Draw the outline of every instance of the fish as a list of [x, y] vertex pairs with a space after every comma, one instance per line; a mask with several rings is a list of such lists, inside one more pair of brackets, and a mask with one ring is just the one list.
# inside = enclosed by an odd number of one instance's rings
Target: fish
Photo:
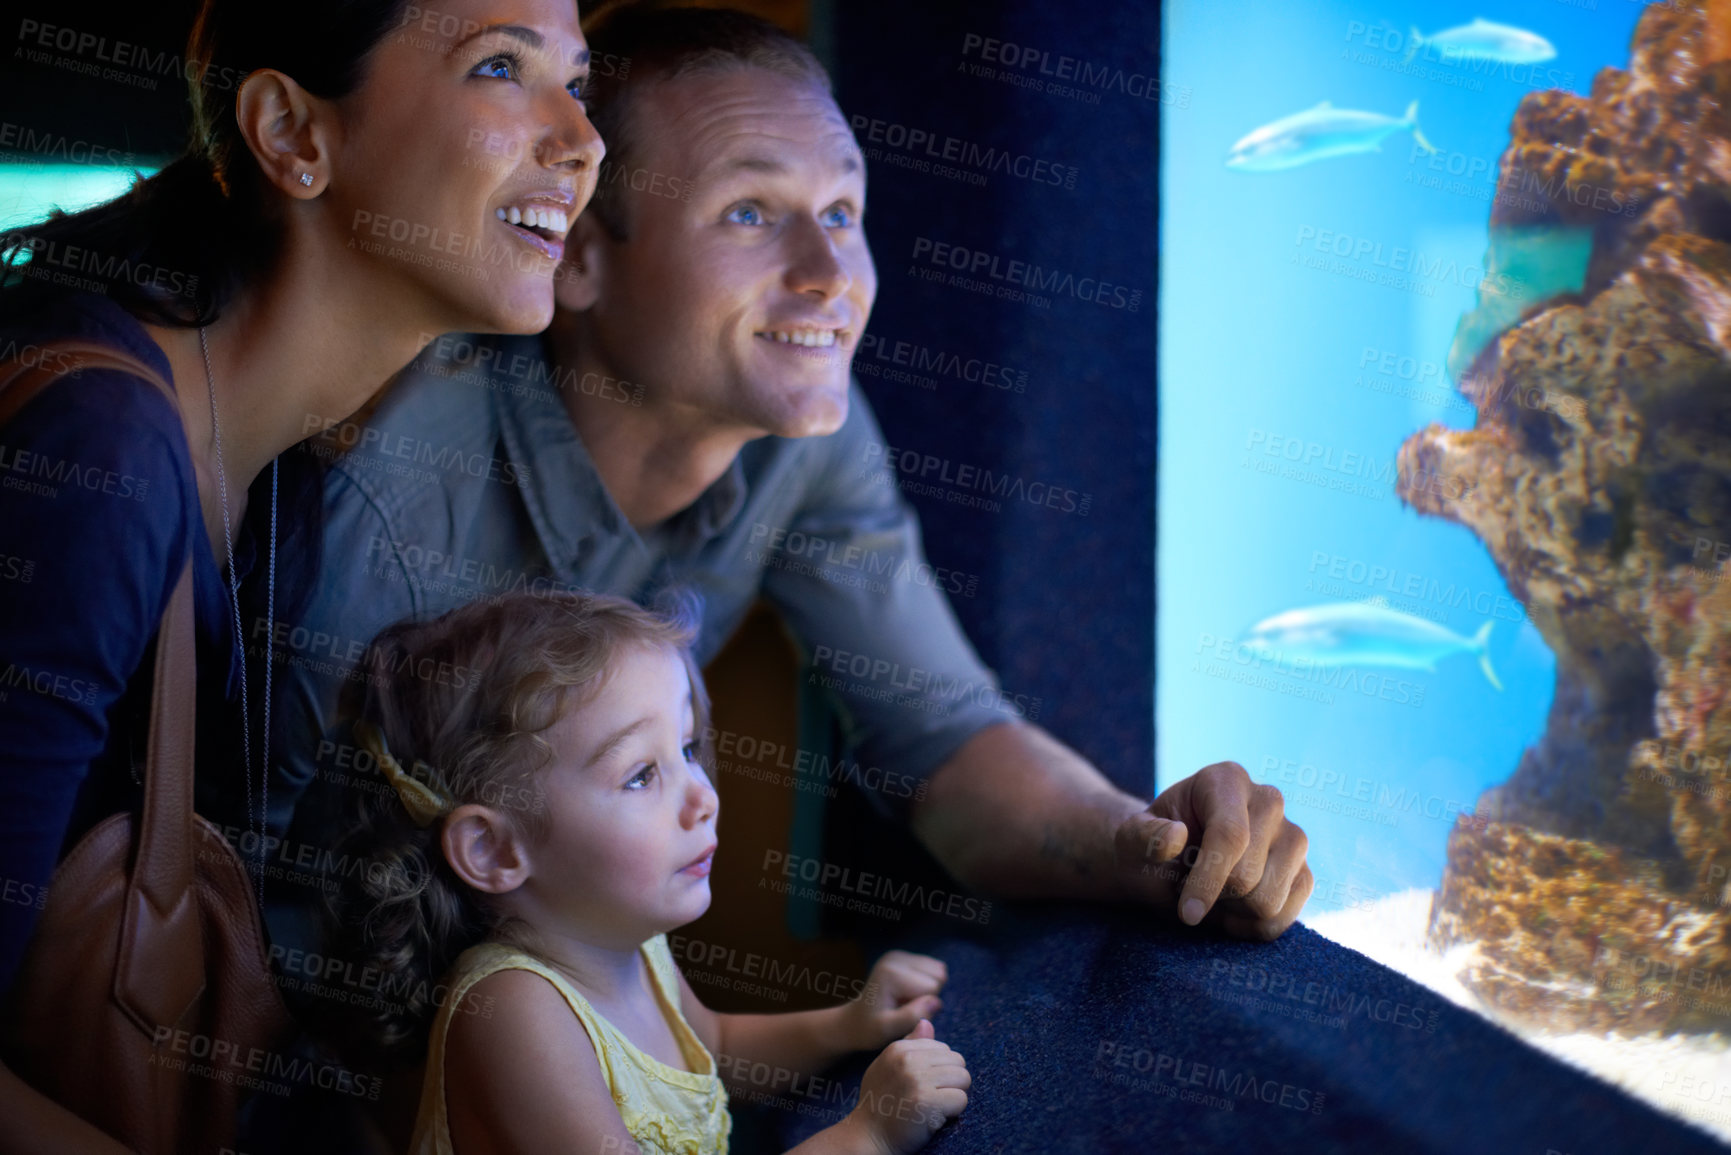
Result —
[[1487, 620], [1470, 640], [1428, 620], [1389, 608], [1380, 598], [1367, 603], [1332, 603], [1281, 612], [1254, 625], [1244, 642], [1257, 656], [1270, 659], [1307, 660], [1318, 666], [1374, 666], [1434, 671], [1437, 661], [1458, 653], [1476, 654], [1482, 674], [1500, 692], [1503, 687], [1489, 660], [1488, 643], [1493, 623]]
[[1373, 112], [1334, 108], [1326, 99], [1315, 106], [1257, 128], [1233, 145], [1225, 166], [1243, 171], [1273, 171], [1289, 168], [1328, 157], [1380, 150], [1381, 140], [1398, 131], [1411, 131], [1418, 144], [1431, 154], [1437, 151], [1425, 138], [1417, 124], [1418, 101], [1414, 100], [1399, 119]]
[[1556, 58], [1556, 48], [1543, 36], [1520, 28], [1475, 18], [1471, 23], [1445, 30], [1424, 38], [1416, 27], [1412, 27], [1405, 62], [1410, 62], [1425, 44], [1438, 48], [1445, 60], [1477, 59], [1509, 64], [1535, 63]]

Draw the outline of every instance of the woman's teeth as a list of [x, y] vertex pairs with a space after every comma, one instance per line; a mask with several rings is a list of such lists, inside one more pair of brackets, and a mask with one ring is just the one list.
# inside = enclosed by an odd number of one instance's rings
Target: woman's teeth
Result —
[[496, 209], [496, 215], [501, 221], [526, 228], [544, 230], [556, 236], [563, 236], [568, 230], [568, 217], [562, 209], [531, 207], [524, 209], [512, 206]]
[[835, 345], [837, 337], [836, 330], [801, 330], [797, 331], [767, 331], [763, 336], [781, 343], [790, 343], [813, 347], [829, 347]]

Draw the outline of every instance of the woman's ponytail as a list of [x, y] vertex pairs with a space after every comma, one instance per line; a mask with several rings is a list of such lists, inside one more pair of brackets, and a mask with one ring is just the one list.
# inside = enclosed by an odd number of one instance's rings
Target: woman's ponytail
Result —
[[121, 197], [75, 214], [54, 210], [45, 221], [11, 230], [0, 238], [0, 284], [31, 290], [83, 290], [108, 296], [144, 322], [191, 327], [211, 323], [242, 282], [269, 261], [274, 250], [276, 231], [262, 220], [256, 208], [222, 192], [208, 158], [189, 151], [149, 178], [141, 178]]
[[315, 96], [337, 100], [358, 86], [373, 47], [404, 22], [407, 0], [302, 0], [290, 16], [279, 7], [252, 0], [204, 0], [188, 41], [185, 60], [192, 124], [186, 151], [153, 176], [138, 181], [119, 198], [77, 213], [54, 212], [44, 221], [0, 234], [0, 288], [27, 293], [73, 289], [105, 294], [141, 320], [162, 325], [196, 327], [212, 323], [243, 284], [269, 267], [281, 245], [277, 205], [265, 192], [262, 175], [237, 127], [236, 100], [245, 77], [259, 68], [276, 68]]

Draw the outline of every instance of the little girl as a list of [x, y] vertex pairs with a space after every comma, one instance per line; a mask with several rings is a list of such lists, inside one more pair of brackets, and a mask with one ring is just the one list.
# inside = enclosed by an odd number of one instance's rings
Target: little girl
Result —
[[888, 1045], [867, 1070], [852, 1113], [795, 1149], [801, 1153], [915, 1151], [966, 1104], [971, 1077], [961, 1056], [934, 1038], [930, 1020], [946, 977], [941, 960], [894, 951], [879, 959], [859, 1000], [823, 1010], [769, 1015], [717, 1014], [704, 1007], [674, 965], [665, 934], [702, 916], [711, 902], [708, 877], [717, 845], [718, 800], [705, 767], [708, 700], [692, 657], [690, 616], [661, 616], [611, 596], [525, 594], [461, 607], [431, 622], [398, 624], [375, 640], [349, 702], [357, 736], [392, 787], [368, 798], [344, 851], [366, 865], [346, 873], [341, 934], [407, 999], [378, 1012], [369, 1025], [379, 1045], [428, 1055], [413, 1155], [645, 1152], [697, 1155], [727, 1151], [730, 1122], [724, 1076], [769, 1068], [806, 1077], [847, 1052]]

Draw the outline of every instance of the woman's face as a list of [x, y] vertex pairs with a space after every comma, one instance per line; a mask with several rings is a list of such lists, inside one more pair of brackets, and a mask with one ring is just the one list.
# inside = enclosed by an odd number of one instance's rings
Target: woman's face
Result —
[[435, 0], [435, 4], [410, 4], [371, 52], [361, 85], [337, 104], [341, 131], [324, 196], [340, 259], [406, 310], [405, 323], [425, 324], [430, 331], [538, 332], [551, 321], [554, 276], [570, 223], [589, 201], [604, 148], [576, 95], [589, 67], [575, 0]]

